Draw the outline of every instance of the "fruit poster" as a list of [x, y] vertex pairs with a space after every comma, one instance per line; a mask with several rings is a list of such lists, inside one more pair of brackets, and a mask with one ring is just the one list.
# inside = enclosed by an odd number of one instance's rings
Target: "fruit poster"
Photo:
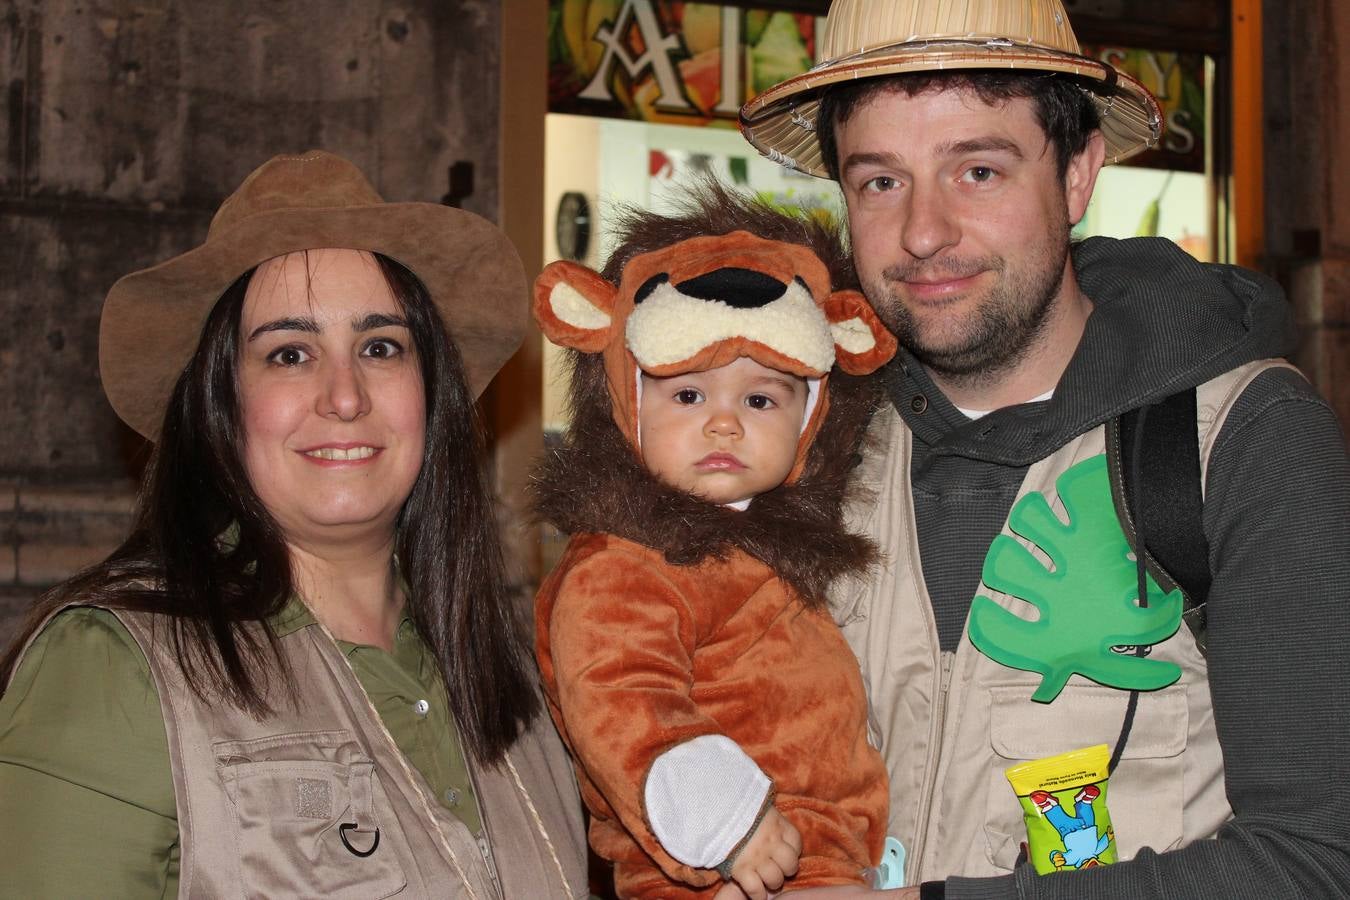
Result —
[[734, 126], [741, 104], [770, 86], [813, 66], [817, 39], [824, 20], [811, 15], [672, 0], [551, 0], [549, 38], [549, 110], [555, 112], [635, 119], [669, 124]]
[[[632, 119], [669, 124], [734, 127], [742, 103], [777, 83], [807, 70], [818, 61], [817, 38], [823, 36], [824, 18], [784, 11], [669, 0], [551, 0], [549, 10], [549, 110], [555, 112]], [[1159, 100], [1165, 120], [1164, 136], [1158, 148], [1131, 159], [1129, 164], [1186, 171], [1204, 172], [1208, 67], [1205, 55], [1104, 45], [1083, 47], [1084, 54], [1111, 64], [1141, 81]]]

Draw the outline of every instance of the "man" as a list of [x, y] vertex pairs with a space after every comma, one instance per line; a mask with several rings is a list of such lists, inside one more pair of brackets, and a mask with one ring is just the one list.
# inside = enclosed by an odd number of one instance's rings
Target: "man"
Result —
[[[1297, 372], [1274, 360], [1291, 350], [1291, 318], [1277, 286], [1254, 272], [1196, 263], [1164, 239], [1090, 239], [1070, 248], [1069, 230], [1085, 213], [1099, 169], [1158, 140], [1157, 104], [1141, 84], [1082, 55], [1059, 0], [989, 0], [964, 5], [906, 0], [837, 0], [830, 13], [823, 64], [756, 97], [742, 112], [742, 130], [766, 156], [842, 184], [860, 283], [903, 349], [882, 375], [891, 402], [873, 422], [877, 443], [860, 471], [876, 495], [855, 509], [854, 524], [877, 539], [890, 561], [871, 583], [839, 590], [839, 619], [862, 664], [891, 781], [890, 831], [907, 853], [905, 896], [929, 898], [1350, 897], [1350, 717], [1343, 712], [1350, 672], [1350, 466], [1335, 415]], [[1181, 595], [1156, 565], [1146, 586], [1130, 551], [1136, 520], [1117, 515], [1107, 448], [1115, 417], [1140, 407], [1135, 454], [1180, 437], [1204, 469], [1200, 567], [1210, 578], [1206, 627], [1194, 613], [1181, 625]], [[1114, 757], [1103, 795], [1121, 862], [1040, 876], [1033, 867], [1066, 858], [1027, 841], [1022, 807], [1003, 773], [1018, 763], [1104, 743]], [[1177, 393], [1196, 402], [1180, 430], [1158, 404]], [[1160, 491], [1163, 506], [1180, 503], [1186, 478]]]

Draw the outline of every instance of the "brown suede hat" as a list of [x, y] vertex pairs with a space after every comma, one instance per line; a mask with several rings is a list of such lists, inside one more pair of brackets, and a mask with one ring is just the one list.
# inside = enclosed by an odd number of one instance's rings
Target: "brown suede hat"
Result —
[[485, 219], [463, 210], [426, 202], [386, 203], [352, 162], [317, 149], [300, 155], [277, 155], [252, 172], [215, 213], [204, 244], [177, 257], [121, 278], [110, 290], [101, 313], [99, 356], [101, 380], [114, 411], [129, 425], [148, 439], [157, 440], [164, 411], [175, 383], [197, 347], [202, 326], [216, 301], [239, 276], [268, 259], [301, 250], [324, 248], [357, 249], [381, 253], [403, 264], [422, 280], [461, 353], [471, 389], [477, 397], [521, 343], [528, 321], [528, 285], [520, 258], [506, 235]]

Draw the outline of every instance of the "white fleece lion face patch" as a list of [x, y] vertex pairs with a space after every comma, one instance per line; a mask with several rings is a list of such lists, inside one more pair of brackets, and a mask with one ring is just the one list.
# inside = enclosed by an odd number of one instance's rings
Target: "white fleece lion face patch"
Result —
[[717, 269], [676, 284], [664, 273], [653, 277], [634, 295], [635, 306], [625, 325], [625, 341], [641, 369], [655, 372], [697, 357], [706, 348], [738, 337], [761, 345], [799, 363], [817, 377], [829, 371], [835, 361], [835, 339], [830, 324], [800, 277], [784, 282], [770, 275], [744, 268], [730, 267]]

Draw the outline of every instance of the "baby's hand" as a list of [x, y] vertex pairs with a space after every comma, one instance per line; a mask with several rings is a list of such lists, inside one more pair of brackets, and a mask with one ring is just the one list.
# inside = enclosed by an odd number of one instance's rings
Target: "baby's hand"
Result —
[[770, 891], [776, 891], [782, 887], [785, 880], [796, 873], [802, 844], [800, 835], [796, 828], [775, 809], [771, 806], [731, 866], [731, 878], [750, 900], [767, 900]]

